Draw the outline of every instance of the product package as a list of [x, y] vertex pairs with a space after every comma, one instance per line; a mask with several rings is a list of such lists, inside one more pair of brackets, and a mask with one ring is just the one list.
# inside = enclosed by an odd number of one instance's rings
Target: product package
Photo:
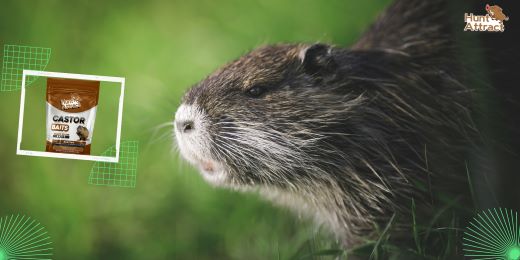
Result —
[[78, 154], [90, 155], [90, 151], [98, 102], [100, 82], [83, 80], [54, 78], [47, 78], [47, 97], [47, 135], [46, 152], [52, 152]]

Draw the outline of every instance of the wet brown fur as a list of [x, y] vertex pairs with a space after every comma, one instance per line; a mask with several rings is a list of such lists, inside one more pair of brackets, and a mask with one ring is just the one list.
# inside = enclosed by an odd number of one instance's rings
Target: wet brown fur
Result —
[[[443, 1], [422, 1], [404, 0], [393, 3], [351, 49], [321, 44], [281, 44], [261, 47], [224, 66], [193, 87], [183, 98], [183, 104], [195, 104], [204, 110], [212, 124], [209, 129], [213, 143], [212, 154], [226, 165], [230, 178], [226, 186], [246, 190], [258, 190], [269, 199], [309, 216], [330, 229], [347, 247], [376, 235], [376, 227], [384, 227], [392, 217], [396, 215], [395, 229], [409, 236], [412, 198], [417, 206], [417, 213], [429, 214], [438, 200], [433, 194], [440, 192], [464, 201], [468, 198], [464, 161], [478, 134], [472, 122], [471, 113], [473, 107], [471, 90], [466, 86], [455, 54], [456, 50]], [[253, 97], [247, 92], [254, 87], [262, 88], [262, 95]]]

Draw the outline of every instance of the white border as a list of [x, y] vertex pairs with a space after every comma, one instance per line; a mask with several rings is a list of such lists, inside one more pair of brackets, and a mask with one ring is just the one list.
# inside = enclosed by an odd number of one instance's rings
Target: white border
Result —
[[[56, 72], [39, 71], [29, 70], [23, 70], [20, 107], [19, 123], [17, 145], [17, 155], [21, 155], [56, 158], [70, 159], [94, 161], [118, 163], [119, 161], [120, 142], [124, 96], [125, 84], [125, 78], [119, 77], [99, 76], [93, 75], [75, 74]], [[116, 157], [84, 155], [76, 154], [59, 153], [38, 151], [22, 150], [21, 147], [23, 124], [25, 97], [25, 92], [26, 76], [34, 76], [58, 78], [90, 80], [108, 82], [121, 83], [121, 92], [119, 102], [116, 139]]]

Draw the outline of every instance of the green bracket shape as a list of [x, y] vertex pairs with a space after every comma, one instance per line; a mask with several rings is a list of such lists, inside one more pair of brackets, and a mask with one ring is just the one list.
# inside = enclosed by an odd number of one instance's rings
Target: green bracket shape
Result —
[[518, 213], [510, 209], [494, 208], [481, 212], [471, 220], [463, 235], [463, 251], [465, 256], [471, 259], [495, 259], [516, 260], [520, 259], [520, 227], [518, 221]]
[[[106, 186], [123, 187], [135, 188], [137, 179], [138, 141], [123, 141], [120, 146], [119, 163], [100, 162], [96, 162], [93, 166], [90, 173], [88, 182], [89, 184]], [[114, 157], [117, 153], [114, 145], [101, 154], [104, 156], [110, 156]]]
[[[22, 77], [24, 69], [31, 70], [44, 70], [48, 64], [51, 56], [51, 49], [49, 48], [27, 46], [11, 45], [4, 45], [2, 74], [0, 84], [0, 91], [16, 91], [21, 89]], [[26, 77], [26, 86], [28, 86], [34, 82], [39, 77], [31, 76]]]
[[52, 259], [53, 251], [51, 239], [42, 225], [29, 217], [17, 215], [11, 215], [0, 218], [0, 260], [28, 259], [41, 260], [45, 260]]

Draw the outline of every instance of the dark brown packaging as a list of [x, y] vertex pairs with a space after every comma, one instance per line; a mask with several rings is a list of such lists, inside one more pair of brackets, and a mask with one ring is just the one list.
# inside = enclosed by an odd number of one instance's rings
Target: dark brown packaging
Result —
[[52, 152], [90, 155], [90, 151], [97, 107], [98, 103], [100, 82], [83, 80], [55, 78], [47, 78], [47, 133], [46, 152]]

